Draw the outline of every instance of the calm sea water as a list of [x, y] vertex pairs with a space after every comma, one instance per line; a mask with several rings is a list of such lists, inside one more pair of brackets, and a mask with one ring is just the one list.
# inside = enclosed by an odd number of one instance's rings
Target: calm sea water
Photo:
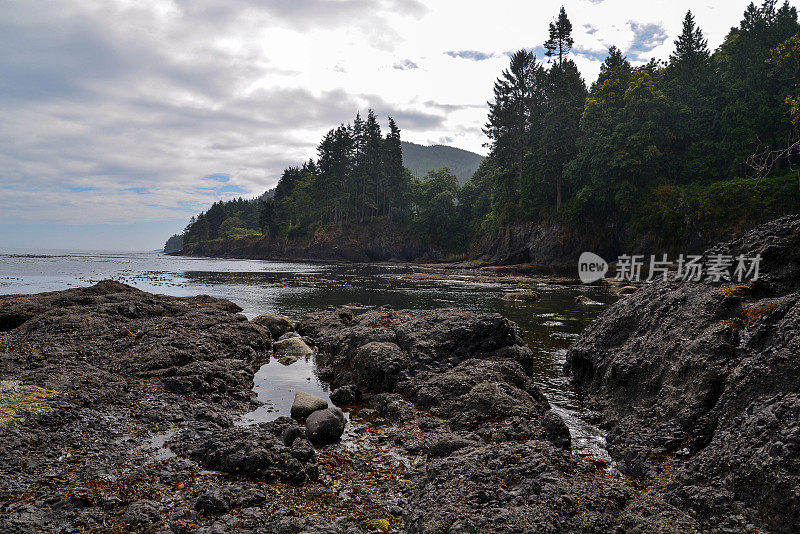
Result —
[[[231, 300], [243, 308], [243, 313], [251, 318], [265, 312], [280, 313], [296, 320], [306, 313], [330, 306], [350, 305], [355, 312], [386, 304], [396, 308], [423, 309], [454, 307], [479, 312], [498, 312], [518, 323], [535, 355], [534, 379], [570, 427], [577, 451], [602, 455], [602, 434], [582, 417], [585, 410], [582, 397], [569, 384], [562, 372], [565, 350], [582, 329], [615, 299], [604, 291], [591, 287], [548, 284], [544, 278], [533, 288], [542, 294], [541, 300], [532, 303], [510, 302], [502, 299], [503, 293], [518, 287], [510, 284], [469, 281], [468, 274], [451, 276], [448, 280], [415, 280], [406, 278], [420, 268], [407, 265], [350, 265], [175, 257], [153, 252], [143, 253], [39, 251], [0, 251], [0, 294], [35, 293], [89, 285], [103, 279], [111, 278], [150, 292], [179, 296], [206, 294]], [[326, 396], [327, 388], [316, 376], [313, 361], [302, 361], [284, 369], [274, 359], [256, 375], [256, 390], [266, 405], [250, 416], [252, 420], [267, 419], [287, 414], [296, 388]], [[604, 304], [595, 306], [576, 304], [575, 297], [582, 294]]]

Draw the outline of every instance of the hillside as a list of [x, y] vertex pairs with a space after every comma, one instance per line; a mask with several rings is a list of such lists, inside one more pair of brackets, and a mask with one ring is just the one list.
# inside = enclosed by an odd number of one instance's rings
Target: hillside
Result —
[[440, 145], [425, 146], [404, 141], [402, 141], [402, 155], [403, 165], [411, 171], [416, 177], [422, 179], [430, 170], [438, 170], [444, 167], [448, 167], [458, 179], [459, 185], [463, 185], [471, 178], [483, 159], [481, 155], [458, 148]]

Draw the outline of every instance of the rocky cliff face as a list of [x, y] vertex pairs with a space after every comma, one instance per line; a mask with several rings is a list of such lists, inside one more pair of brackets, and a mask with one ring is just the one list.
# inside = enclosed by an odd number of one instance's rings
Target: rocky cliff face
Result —
[[583, 333], [567, 353], [567, 369], [577, 385], [587, 391], [606, 421], [609, 451], [624, 473], [659, 488], [670, 502], [710, 524], [737, 531], [764, 530], [778, 532], [800, 532], [800, 291], [800, 217], [791, 216], [760, 226], [737, 240], [710, 248], [705, 254], [762, 255], [761, 278], [753, 283], [667, 281], [652, 284], [612, 306]]
[[500, 229], [497, 236], [488, 242], [482, 243], [482, 249], [473, 251], [482, 260], [495, 265], [532, 264], [574, 268], [581, 253], [587, 250], [597, 253], [611, 261], [621, 250], [613, 232], [600, 229], [593, 233], [579, 232], [568, 228], [555, 225], [526, 223], [506, 226]]

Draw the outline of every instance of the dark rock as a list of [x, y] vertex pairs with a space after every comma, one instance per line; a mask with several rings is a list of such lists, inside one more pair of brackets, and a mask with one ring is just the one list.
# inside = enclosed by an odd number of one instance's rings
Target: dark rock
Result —
[[298, 425], [292, 425], [287, 427], [283, 434], [282, 439], [284, 446], [291, 447], [295, 440], [299, 437], [303, 435], [303, 432]]
[[541, 421], [541, 424], [545, 431], [544, 438], [552, 443], [557, 447], [569, 450], [571, 447], [571, 437], [569, 429], [563, 419], [551, 410], [546, 412]]
[[356, 403], [359, 399], [358, 391], [356, 387], [351, 385], [347, 385], [338, 388], [330, 394], [331, 401], [338, 406], [350, 406]]
[[316, 411], [309, 416], [306, 421], [306, 435], [309, 441], [315, 444], [320, 445], [334, 443], [339, 440], [344, 431], [345, 425], [345, 418], [343, 413], [338, 407], [332, 407]]
[[291, 446], [291, 455], [301, 461], [312, 461], [315, 457], [315, 451], [311, 444], [307, 439], [302, 438], [300, 439], [295, 439]]
[[480, 442], [464, 438], [455, 434], [448, 434], [434, 438], [428, 441], [424, 444], [424, 448], [429, 457], [440, 457], [447, 456], [458, 450], [479, 446]]
[[197, 498], [195, 502], [195, 509], [206, 514], [217, 514], [227, 512], [231, 507], [231, 501], [230, 492], [225, 488], [216, 488], [204, 493]]
[[295, 432], [289, 429], [298, 425], [284, 416], [274, 421], [242, 428], [236, 427], [229, 429], [207, 428], [195, 428], [185, 431], [169, 443], [172, 449], [191, 458], [207, 468], [258, 480], [280, 480], [298, 484], [310, 480], [315, 480], [318, 475], [315, 454], [299, 459], [292, 453], [295, 439], [291, 448], [285, 445], [284, 436]]
[[410, 490], [410, 502], [405, 508], [406, 532], [417, 533], [442, 532], [486, 532], [514, 534], [524, 532], [700, 532], [693, 520], [686, 514], [663, 502], [654, 500], [633, 507], [635, 492], [621, 477], [598, 476], [594, 465], [544, 442], [529, 441], [521, 443], [507, 442], [463, 449], [454, 454], [430, 459], [415, 477]]
[[371, 404], [375, 409], [377, 413], [391, 422], [400, 423], [405, 423], [411, 418], [414, 412], [414, 407], [412, 403], [408, 401], [398, 394], [384, 393], [373, 396], [371, 400]]
[[372, 310], [353, 318], [349, 311], [335, 310], [305, 317], [301, 324], [312, 333], [325, 357], [325, 365], [331, 370], [333, 386], [356, 385], [363, 395], [393, 391], [396, 385], [408, 377], [422, 371], [444, 371], [469, 358], [488, 359], [512, 358], [529, 370], [532, 364], [531, 350], [525, 346], [518, 326], [497, 314], [478, 315], [457, 310], [413, 311], [388, 311]]
[[155, 525], [162, 521], [162, 505], [158, 502], [150, 500], [140, 500], [132, 503], [128, 506], [122, 519], [124, 523], [129, 528], [135, 531], [139, 530], [150, 529]]

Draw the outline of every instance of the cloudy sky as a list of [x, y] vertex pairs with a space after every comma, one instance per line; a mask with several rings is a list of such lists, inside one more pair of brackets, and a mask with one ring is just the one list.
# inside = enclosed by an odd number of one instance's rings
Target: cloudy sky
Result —
[[328, 129], [371, 107], [384, 119], [389, 113], [398, 121], [404, 139], [424, 144], [445, 144], [484, 153], [482, 129], [494, 79], [507, 64], [509, 52], [525, 47], [541, 53], [548, 25], [563, 3], [574, 26], [574, 58], [588, 84], [595, 78], [608, 46], [617, 44], [634, 63], [668, 56], [686, 10], [692, 8], [713, 49], [738, 22], [749, 0], [647, 0], [494, 0], [490, 2], [455, 0], [0, 0], [0, 201], [0, 247], [112, 249], [144, 250], [158, 248], [170, 234], [181, 231], [190, 217], [219, 199], [255, 196], [275, 185], [282, 169], [313, 156], [318, 139]]

